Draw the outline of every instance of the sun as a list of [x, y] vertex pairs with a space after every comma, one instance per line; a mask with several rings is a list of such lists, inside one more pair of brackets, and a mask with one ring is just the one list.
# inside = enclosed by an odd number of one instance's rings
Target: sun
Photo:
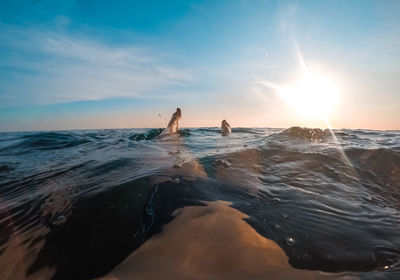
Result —
[[328, 115], [333, 112], [333, 110], [339, 99], [339, 90], [336, 82], [323, 72], [317, 71], [319, 72], [310, 71], [315, 69], [309, 68], [296, 43], [294, 43], [294, 47], [300, 68], [300, 72], [297, 79], [293, 82], [286, 84], [277, 84], [268, 80], [256, 81], [256, 82], [274, 90], [276, 94], [284, 100], [298, 116], [304, 119], [316, 121], [322, 120], [327, 126], [329, 129], [330, 125], [328, 119]]
[[299, 79], [291, 85], [274, 87], [280, 97], [299, 114], [303, 117], [313, 119], [325, 119], [328, 114], [332, 111], [338, 99], [338, 90], [336, 84], [326, 76], [316, 73], [305, 71]]

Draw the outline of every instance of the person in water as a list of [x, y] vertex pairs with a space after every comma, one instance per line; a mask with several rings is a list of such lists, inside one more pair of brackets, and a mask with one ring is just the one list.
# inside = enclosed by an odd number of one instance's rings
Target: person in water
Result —
[[227, 134], [231, 133], [231, 128], [229, 124], [226, 120], [223, 120], [221, 124], [221, 130], [222, 134]]
[[171, 119], [168, 124], [166, 128], [162, 133], [163, 134], [171, 134], [177, 132], [178, 132], [179, 128], [179, 121], [181, 118], [181, 109], [179, 108], [177, 108], [175, 113], [172, 115]]

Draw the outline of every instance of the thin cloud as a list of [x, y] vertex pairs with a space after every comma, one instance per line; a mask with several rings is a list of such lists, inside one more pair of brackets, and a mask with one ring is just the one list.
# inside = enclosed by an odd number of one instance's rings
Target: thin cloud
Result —
[[160, 54], [149, 48], [135, 46], [123, 47], [114, 47], [89, 38], [76, 37], [47, 30], [1, 25], [0, 38], [0, 49], [2, 50], [0, 70], [9, 78], [0, 85], [0, 102], [3, 107], [25, 104], [45, 104], [86, 100], [93, 100], [106, 98], [143, 96], [155, 94], [160, 95], [159, 90], [183, 86], [192, 80], [192, 76], [189, 70], [179, 68], [163, 63]]
[[289, 34], [293, 32], [295, 28], [295, 24], [294, 23], [296, 15], [298, 9], [298, 5], [296, 1], [292, 3], [286, 3], [281, 6], [278, 13], [279, 19], [279, 23], [280, 31], [284, 33], [289, 33]]

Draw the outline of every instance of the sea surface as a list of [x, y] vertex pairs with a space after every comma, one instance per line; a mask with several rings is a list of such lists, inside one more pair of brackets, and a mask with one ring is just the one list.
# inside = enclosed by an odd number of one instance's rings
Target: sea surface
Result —
[[90, 279], [102, 277], [106, 279], [340, 279], [400, 279], [400, 131], [348, 130], [324, 130], [293, 127], [288, 129], [256, 128], [233, 128], [231, 135], [221, 135], [219, 128], [187, 128], [174, 135], [158, 136], [163, 129], [122, 129], [0, 133], [0, 279]]

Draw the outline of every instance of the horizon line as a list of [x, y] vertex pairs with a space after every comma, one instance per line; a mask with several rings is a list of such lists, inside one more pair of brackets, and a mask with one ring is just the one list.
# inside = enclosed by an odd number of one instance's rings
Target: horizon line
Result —
[[[165, 129], [165, 127], [119, 127], [115, 128], [84, 128], [62, 129], [54, 129], [32, 130], [10, 130], [6, 131], [0, 130], [0, 133], [12, 133], [35, 132], [51, 132], [72, 131], [95, 130], [113, 130], [136, 129]], [[256, 126], [230, 126], [233, 128], [254, 128], [275, 129], [288, 129], [294, 127], [313, 129], [329, 130], [329, 128], [311, 127], [299, 126], [295, 126], [283, 127], [278, 127]], [[331, 128], [334, 130], [358, 130], [381, 131], [400, 131], [400, 129], [383, 129], [361, 128]], [[187, 126], [183, 127], [180, 127], [180, 129], [213, 128], [219, 128], [219, 126]]]

